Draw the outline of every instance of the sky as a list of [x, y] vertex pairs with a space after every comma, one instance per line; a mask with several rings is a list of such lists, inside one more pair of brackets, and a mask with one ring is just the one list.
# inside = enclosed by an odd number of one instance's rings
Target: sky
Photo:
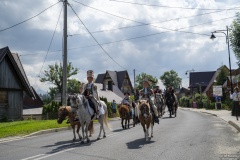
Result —
[[[211, 71], [215, 71], [223, 65], [229, 66], [228, 52], [226, 42], [226, 36], [222, 33], [215, 33], [216, 39], [210, 40], [211, 32], [218, 30], [226, 30], [226, 26], [230, 26], [235, 18], [236, 13], [240, 11], [240, 0], [147, 0], [68, 0], [69, 4], [67, 8], [67, 31], [68, 35], [67, 40], [68, 45], [67, 60], [72, 63], [74, 67], [79, 69], [79, 73], [71, 77], [86, 83], [86, 71], [90, 69], [94, 70], [96, 76], [109, 70], [114, 71], [120, 71], [127, 70], [133, 84], [134, 76], [133, 70], [136, 69], [136, 75], [140, 74], [144, 72], [159, 79], [167, 71], [174, 70], [182, 80], [182, 87], [189, 87], [189, 75], [184, 73], [193, 71], [198, 72]], [[20, 59], [30, 83], [38, 93], [47, 93], [51, 84], [47, 82], [43, 83], [39, 81], [39, 77], [43, 76], [44, 70], [48, 70], [48, 66], [57, 63], [62, 63], [63, 33], [63, 3], [57, 0], [23, 0], [19, 1], [13, 0], [0, 0], [0, 48], [8, 46], [12, 53], [19, 53]], [[237, 60], [232, 50], [230, 50], [231, 63], [232, 69], [237, 69]], [[159, 81], [160, 88], [164, 88], [163, 84]]]

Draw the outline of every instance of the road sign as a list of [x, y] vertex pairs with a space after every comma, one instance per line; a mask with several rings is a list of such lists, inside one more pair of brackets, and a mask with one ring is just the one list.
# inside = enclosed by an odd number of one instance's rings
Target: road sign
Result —
[[213, 86], [213, 95], [214, 97], [221, 96], [222, 96], [222, 86], [220, 85], [216, 86]]

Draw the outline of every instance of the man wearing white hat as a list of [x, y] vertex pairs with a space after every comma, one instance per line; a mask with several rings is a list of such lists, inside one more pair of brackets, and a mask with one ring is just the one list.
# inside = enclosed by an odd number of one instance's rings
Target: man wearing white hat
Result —
[[151, 97], [154, 93], [152, 89], [150, 89], [150, 83], [147, 77], [143, 79], [143, 88], [144, 89], [140, 90], [140, 94], [142, 97], [140, 98], [144, 99], [148, 99], [149, 101], [149, 103], [154, 113], [154, 119], [155, 123], [158, 123], [159, 125], [158, 113], [157, 108], [153, 103]]
[[83, 86], [83, 93], [82, 93], [86, 98], [88, 101], [89, 105], [94, 111], [94, 113], [91, 118], [93, 119], [95, 116], [96, 114], [96, 118], [98, 118], [97, 111], [98, 106], [97, 106], [99, 101], [100, 101], [97, 90], [97, 86], [93, 83], [94, 78], [94, 74], [93, 70], [88, 70], [87, 73], [87, 77], [88, 83]]

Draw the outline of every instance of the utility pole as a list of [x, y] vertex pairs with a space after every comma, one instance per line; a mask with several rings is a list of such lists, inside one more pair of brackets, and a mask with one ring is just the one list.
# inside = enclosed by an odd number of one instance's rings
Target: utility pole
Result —
[[63, 50], [63, 71], [62, 88], [62, 105], [67, 105], [66, 99], [67, 93], [67, 6], [68, 2], [67, 0], [63, 0], [64, 10], [63, 19], [64, 17], [64, 33], [63, 37], [64, 35], [63, 41], [64, 39], [63, 45], [64, 43]]
[[134, 74], [134, 89], [136, 87], [135, 82], [135, 69], [133, 70]]

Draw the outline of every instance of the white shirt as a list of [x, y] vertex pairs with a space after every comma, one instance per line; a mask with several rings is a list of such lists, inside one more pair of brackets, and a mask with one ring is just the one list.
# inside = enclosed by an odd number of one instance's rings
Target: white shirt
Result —
[[238, 92], [234, 92], [233, 94], [230, 94], [230, 99], [233, 99], [233, 101], [240, 101], [240, 92], [236, 93]]

